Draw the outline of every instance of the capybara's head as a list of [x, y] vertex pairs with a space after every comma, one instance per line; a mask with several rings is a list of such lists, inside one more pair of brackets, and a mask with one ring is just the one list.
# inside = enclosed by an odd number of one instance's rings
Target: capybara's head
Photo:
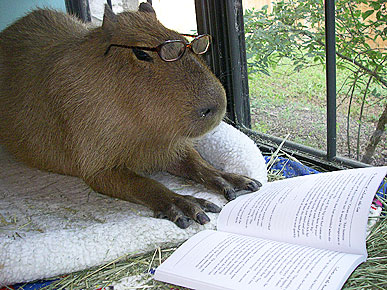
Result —
[[175, 137], [199, 137], [219, 124], [224, 115], [226, 106], [225, 92], [221, 84], [204, 63], [200, 53], [206, 50], [206, 41], [209, 37], [194, 41], [192, 46], [188, 45], [194, 38], [187, 38], [176, 32], [166, 28], [157, 20], [156, 15], [152, 7], [148, 4], [142, 3], [138, 12], [124, 12], [117, 15], [106, 5], [103, 23], [101, 30], [104, 41], [101, 45], [105, 51], [104, 55], [106, 66], [117, 75], [122, 75], [122, 80], [128, 80], [132, 83], [126, 87], [131, 89], [125, 94], [118, 95], [124, 106], [130, 106], [129, 112], [136, 111], [135, 115], [138, 121], [143, 123], [144, 129], [154, 130], [155, 133]]

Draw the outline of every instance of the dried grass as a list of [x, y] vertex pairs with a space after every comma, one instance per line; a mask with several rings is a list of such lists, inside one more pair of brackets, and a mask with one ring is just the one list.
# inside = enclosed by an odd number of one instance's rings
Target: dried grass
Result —
[[[351, 289], [387, 289], [387, 219], [385, 218], [387, 213], [385, 206], [379, 222], [373, 227], [371, 232], [367, 239], [367, 244], [368, 258], [366, 262], [362, 264], [354, 271], [345, 284], [343, 288], [347, 290]], [[383, 202], [387, 202], [387, 200], [383, 198]]]

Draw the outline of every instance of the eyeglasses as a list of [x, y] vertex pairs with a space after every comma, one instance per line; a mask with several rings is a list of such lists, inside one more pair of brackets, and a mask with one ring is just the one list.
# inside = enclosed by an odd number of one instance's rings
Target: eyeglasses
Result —
[[125, 48], [134, 49], [157, 52], [159, 56], [163, 61], [170, 62], [179, 60], [184, 54], [187, 48], [191, 49], [192, 52], [199, 55], [203, 54], [207, 52], [211, 42], [211, 36], [206, 34], [197, 36], [184, 34], [182, 36], [195, 37], [189, 44], [182, 40], [168, 40], [161, 44], [155, 47], [151, 47], [131, 46], [119, 44], [110, 44], [105, 53], [106, 56], [112, 47], [120, 47]]

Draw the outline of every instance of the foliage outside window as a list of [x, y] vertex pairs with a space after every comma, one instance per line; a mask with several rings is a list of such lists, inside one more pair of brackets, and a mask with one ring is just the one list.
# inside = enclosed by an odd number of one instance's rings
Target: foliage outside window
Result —
[[[387, 4], [385, 0], [357, 1], [336, 0], [336, 50], [338, 74], [346, 76], [337, 86], [338, 99], [337, 103], [339, 111], [346, 114], [347, 129], [346, 138], [346, 152], [340, 153], [371, 164], [375, 150], [380, 152], [387, 161], [386, 140], [387, 102]], [[293, 1], [289, 0], [278, 0], [270, 9], [267, 5], [258, 10], [251, 9], [245, 13], [245, 25], [247, 54], [250, 73], [270, 74], [271, 68], [275, 67], [286, 59], [287, 63], [292, 65], [294, 73], [325, 62], [324, 2], [320, 0]], [[374, 128], [373, 132], [367, 136], [368, 140], [361, 149], [360, 142], [360, 135], [363, 129], [364, 121], [373, 118]], [[350, 122], [356, 121], [356, 131], [350, 130]], [[372, 116], [365, 114], [365, 108], [371, 108]]]

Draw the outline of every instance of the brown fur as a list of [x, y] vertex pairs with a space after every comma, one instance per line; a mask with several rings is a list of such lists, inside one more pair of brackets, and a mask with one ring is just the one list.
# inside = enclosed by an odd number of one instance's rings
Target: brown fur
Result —
[[[211, 210], [212, 204], [184, 198], [183, 206], [174, 204], [177, 195], [156, 182], [141, 175], [156, 170], [168, 170], [182, 176], [176, 168], [186, 168], [189, 162], [200, 164], [212, 172], [217, 177], [220, 173], [204, 162], [193, 148], [192, 141], [217, 125], [223, 117], [225, 110], [225, 93], [219, 82], [198, 56], [187, 50], [182, 59], [174, 62], [164, 62], [153, 52], [149, 52], [154, 61], [150, 62], [138, 60], [131, 49], [112, 47], [106, 56], [105, 51], [111, 43], [152, 47], [171, 39], [184, 39], [181, 35], [162, 26], [151, 12], [125, 12], [116, 16], [107, 8], [102, 27], [89, 29], [73, 17], [51, 10], [35, 10], [0, 33], [0, 142], [19, 159], [32, 166], [59, 173], [81, 177], [96, 190], [106, 194], [141, 203], [168, 217], [182, 227], [186, 227], [190, 217], [201, 223], [208, 221], [201, 209]], [[184, 175], [225, 193], [225, 187], [202, 181], [193, 172]], [[231, 187], [245, 188], [254, 181], [241, 176]], [[198, 113], [205, 108], [213, 108], [213, 112], [204, 118]], [[171, 213], [171, 203], [177, 206], [177, 213]], [[196, 156], [193, 162], [189, 156]]]

